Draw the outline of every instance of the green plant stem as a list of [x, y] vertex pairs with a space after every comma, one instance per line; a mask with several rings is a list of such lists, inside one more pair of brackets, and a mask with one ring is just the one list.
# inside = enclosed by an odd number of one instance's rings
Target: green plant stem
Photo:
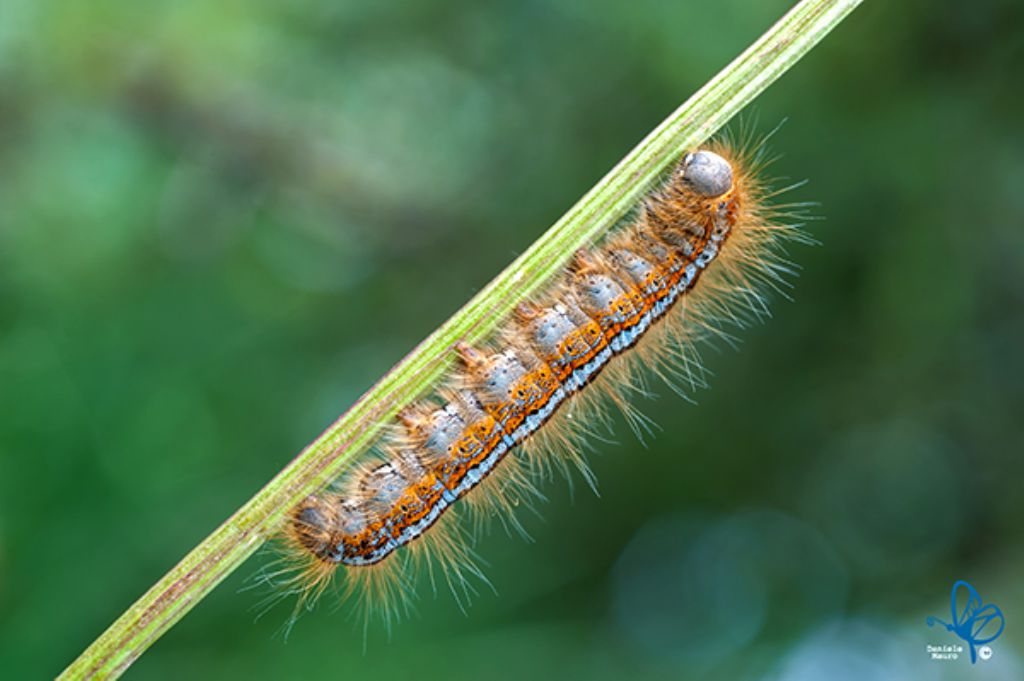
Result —
[[626, 214], [655, 179], [684, 151], [695, 147], [707, 139], [812, 48], [863, 0], [803, 0], [656, 128], [534, 244], [461, 309], [403, 359], [270, 482], [183, 559], [112, 624], [60, 677], [65, 679], [118, 677], [153, 643], [274, 534], [285, 513], [305, 497], [339, 475], [356, 455], [364, 451], [396, 412], [435, 383], [450, 364], [454, 342], [476, 342], [488, 335], [514, 306], [538, 290], [560, 272], [574, 251], [598, 238]]

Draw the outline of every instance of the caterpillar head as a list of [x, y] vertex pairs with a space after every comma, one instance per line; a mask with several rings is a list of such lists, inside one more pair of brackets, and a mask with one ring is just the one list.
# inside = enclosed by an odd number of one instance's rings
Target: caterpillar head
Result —
[[733, 173], [730, 164], [721, 156], [713, 152], [705, 150], [687, 153], [683, 160], [681, 170], [683, 182], [697, 193], [707, 197], [715, 197], [726, 193], [732, 188], [733, 180]]
[[293, 511], [290, 526], [290, 532], [294, 540], [315, 556], [322, 560], [332, 553], [333, 538], [337, 524], [336, 505], [317, 495], [308, 497]]

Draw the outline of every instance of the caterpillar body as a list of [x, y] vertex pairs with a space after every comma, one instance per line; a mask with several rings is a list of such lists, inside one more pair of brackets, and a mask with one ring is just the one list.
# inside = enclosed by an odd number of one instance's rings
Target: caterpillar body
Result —
[[534, 480], [556, 466], [576, 465], [590, 478], [578, 444], [602, 402], [595, 395], [609, 395], [634, 421], [637, 417], [625, 394], [642, 386], [643, 377], [633, 370], [642, 363], [673, 385], [678, 376], [692, 386], [702, 384], [702, 370], [691, 349], [694, 341], [706, 335], [723, 335], [722, 326], [766, 314], [765, 284], [778, 288], [790, 266], [780, 252], [780, 242], [801, 234], [795, 226], [784, 224], [785, 207], [767, 205], [772, 196], [760, 180], [763, 143], [742, 151], [720, 141], [685, 155], [661, 186], [643, 201], [630, 223], [595, 248], [577, 252], [571, 265], [541, 299], [520, 305], [502, 333], [488, 349], [456, 345], [461, 366], [434, 398], [402, 411], [393, 434], [381, 448], [383, 457], [350, 473], [334, 488], [308, 497], [290, 513], [285, 530], [288, 555], [302, 567], [294, 583], [304, 599], [317, 595], [343, 565], [347, 583], [390, 612], [396, 603], [407, 600], [418, 557], [438, 561], [450, 585], [466, 588], [465, 573], [477, 573], [462, 532], [450, 519], [452, 508], [467, 506], [485, 518], [500, 512], [504, 518], [521, 499], [535, 494]]

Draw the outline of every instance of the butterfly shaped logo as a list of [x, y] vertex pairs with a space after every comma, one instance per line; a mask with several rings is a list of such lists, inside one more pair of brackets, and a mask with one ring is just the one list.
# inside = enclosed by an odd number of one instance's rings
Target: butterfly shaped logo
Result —
[[978, 646], [983, 647], [983, 659], [988, 659], [992, 650], [986, 646], [997, 639], [1004, 630], [1005, 620], [1000, 608], [992, 604], [984, 605], [980, 596], [975, 588], [965, 580], [959, 580], [953, 586], [951, 593], [951, 622], [947, 623], [935, 617], [927, 616], [926, 623], [930, 627], [938, 623], [965, 641], [969, 646], [972, 664], [976, 663]]

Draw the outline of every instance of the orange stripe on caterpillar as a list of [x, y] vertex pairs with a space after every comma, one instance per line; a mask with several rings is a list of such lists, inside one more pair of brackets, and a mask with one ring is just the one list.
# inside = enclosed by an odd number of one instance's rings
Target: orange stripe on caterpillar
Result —
[[[633, 222], [597, 249], [579, 251], [564, 276], [542, 301], [520, 304], [503, 337], [490, 352], [459, 344], [456, 348], [463, 366], [440, 396], [443, 403], [414, 405], [399, 416], [399, 435], [385, 447], [385, 460], [347, 477], [342, 492], [327, 492], [309, 497], [291, 513], [286, 532], [295, 553], [311, 565], [313, 583], [328, 577], [337, 565], [350, 566], [352, 574], [380, 569], [394, 553], [436, 533], [435, 524], [464, 497], [487, 493], [503, 496], [503, 489], [475, 490], [505, 468], [515, 469], [514, 454], [539, 437], [560, 440], [551, 422], [568, 403], [588, 394], [599, 375], [633, 353], [633, 348], [673, 323], [672, 335], [686, 343], [709, 324], [696, 313], [691, 329], [683, 319], [661, 325], [680, 301], [698, 297], [701, 279], [723, 269], [700, 304], [711, 313], [738, 297], [755, 295], [755, 279], [776, 278], [772, 240], [790, 228], [774, 223], [746, 159], [720, 146], [687, 154], [663, 186], [646, 199]], [[667, 359], [655, 355], [650, 363], [660, 375]], [[530, 486], [516, 470], [507, 473], [517, 484]], [[730, 264], [717, 265], [733, 249], [738, 251]]]

